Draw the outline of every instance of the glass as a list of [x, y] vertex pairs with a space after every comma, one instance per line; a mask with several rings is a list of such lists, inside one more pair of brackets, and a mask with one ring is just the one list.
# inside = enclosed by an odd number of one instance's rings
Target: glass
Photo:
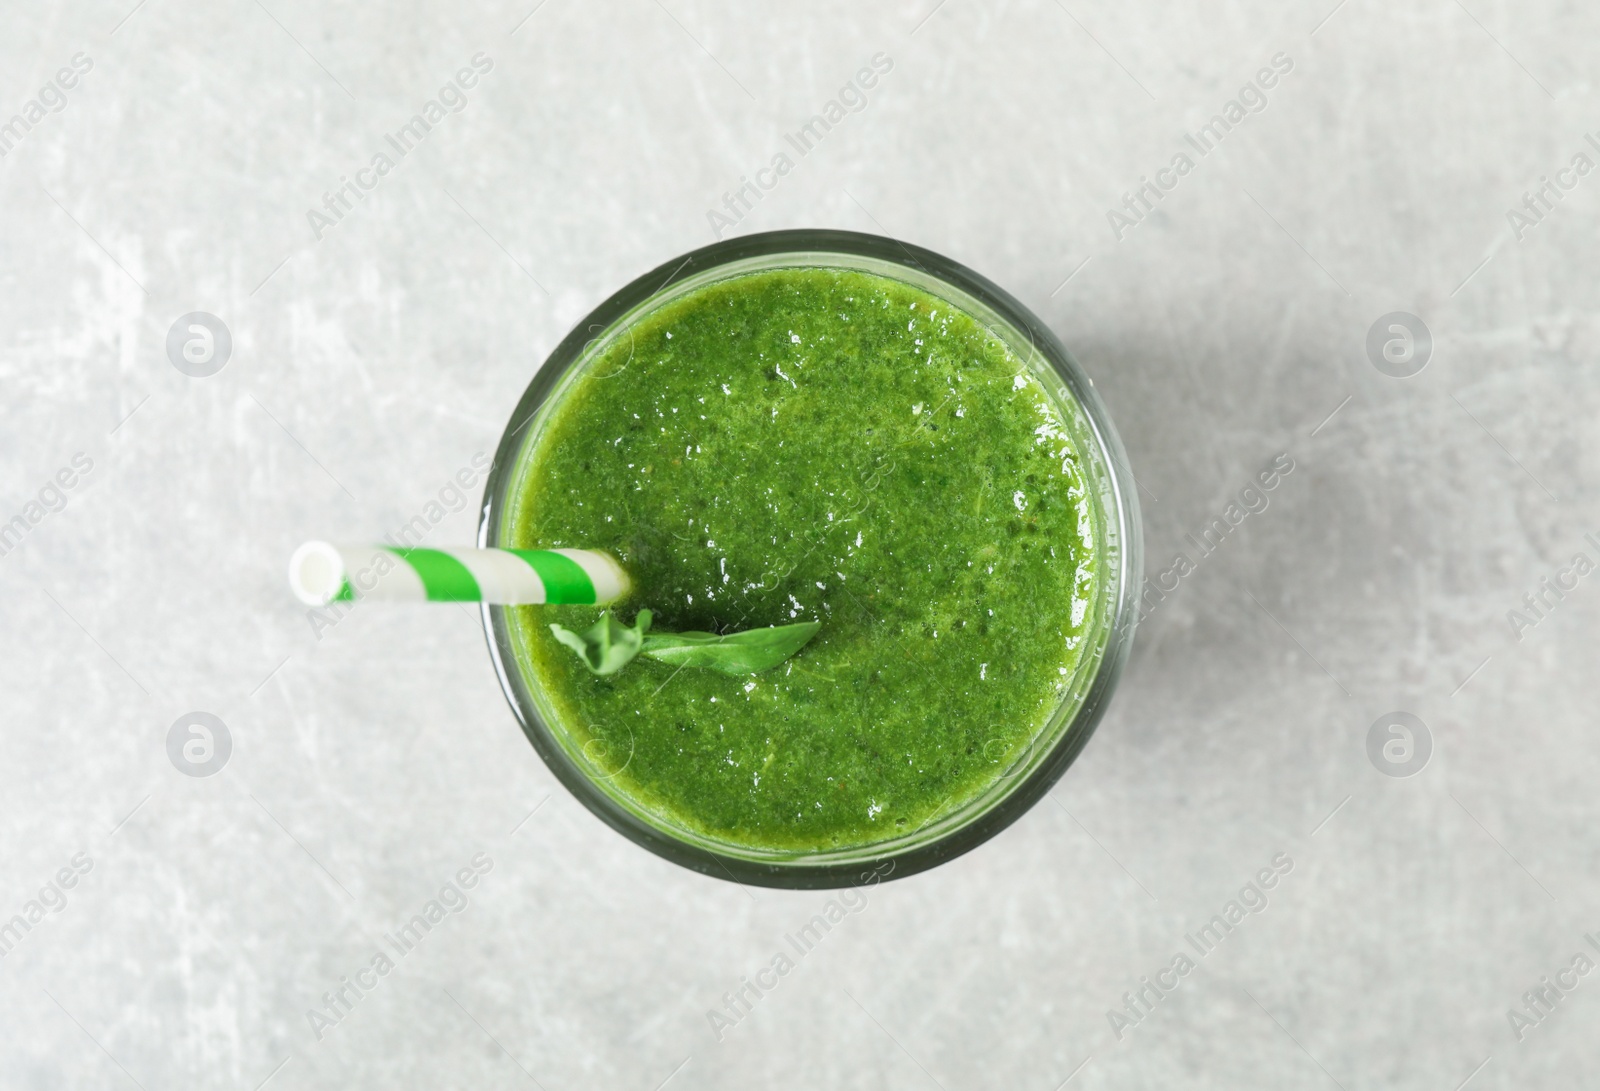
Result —
[[766, 850], [728, 844], [671, 825], [636, 804], [608, 782], [619, 770], [614, 756], [582, 747], [551, 723], [537, 680], [528, 678], [515, 653], [503, 607], [482, 606], [489, 650], [503, 690], [526, 735], [556, 777], [601, 820], [648, 850], [695, 871], [744, 883], [787, 888], [827, 888], [908, 875], [937, 865], [970, 850], [1014, 822], [1052, 787], [1086, 744], [1107, 705], [1132, 644], [1142, 564], [1142, 538], [1134, 484], [1122, 446], [1093, 385], [1050, 330], [1016, 299], [979, 274], [933, 252], [882, 237], [828, 230], [791, 230], [741, 237], [696, 250], [636, 279], [601, 304], [560, 343], [533, 379], [509, 420], [489, 473], [479, 522], [479, 547], [501, 546], [502, 514], [517, 483], [520, 461], [572, 379], [651, 310], [712, 282], [766, 269], [834, 267], [890, 277], [939, 297], [978, 319], [1032, 370], [1057, 402], [1077, 447], [1093, 494], [1098, 583], [1092, 607], [1099, 619], [1058, 708], [1030, 745], [990, 787], [913, 831], [864, 846], [813, 852]]

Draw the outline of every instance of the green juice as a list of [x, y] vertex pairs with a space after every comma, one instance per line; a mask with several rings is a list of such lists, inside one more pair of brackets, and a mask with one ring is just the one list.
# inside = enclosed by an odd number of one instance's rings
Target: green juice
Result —
[[517, 665], [553, 731], [586, 758], [609, 793], [658, 827], [745, 852], [807, 855], [902, 838], [993, 788], [1026, 753], [1067, 698], [1079, 660], [1104, 642], [1094, 508], [1065, 405], [990, 329], [946, 301], [896, 279], [837, 267], [795, 267], [736, 274], [634, 315], [558, 391], [525, 440], [510, 484], [500, 544], [526, 548], [592, 548], [612, 552], [634, 578], [634, 592], [616, 611], [624, 623], [648, 606], [657, 630], [724, 632], [817, 619], [821, 632], [793, 658], [765, 673], [741, 678], [638, 658], [617, 674], [598, 678], [550, 634], [549, 622], [586, 629], [599, 614], [593, 607], [509, 607], [508, 626]]

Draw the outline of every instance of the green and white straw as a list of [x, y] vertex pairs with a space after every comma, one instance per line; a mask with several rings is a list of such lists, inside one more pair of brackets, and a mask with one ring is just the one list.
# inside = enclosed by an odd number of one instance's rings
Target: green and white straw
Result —
[[350, 546], [311, 541], [298, 548], [289, 562], [289, 582], [298, 599], [319, 607], [336, 601], [367, 600], [406, 602], [439, 601], [480, 602], [503, 605], [548, 604], [606, 605], [623, 597], [630, 587], [628, 575], [612, 556], [595, 550], [435, 549], [364, 545]]

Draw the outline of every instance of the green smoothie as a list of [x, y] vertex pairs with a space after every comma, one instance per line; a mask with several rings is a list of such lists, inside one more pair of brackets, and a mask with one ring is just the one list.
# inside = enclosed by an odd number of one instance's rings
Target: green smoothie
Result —
[[617, 674], [597, 678], [548, 629], [550, 621], [581, 630], [598, 618], [594, 607], [509, 607], [516, 662], [554, 732], [587, 758], [607, 791], [655, 825], [745, 852], [806, 855], [901, 838], [979, 796], [1007, 776], [1062, 705], [1079, 662], [1104, 635], [1094, 506], [1062, 401], [990, 329], [944, 300], [896, 279], [839, 268], [799, 266], [732, 275], [636, 315], [571, 377], [529, 432], [511, 482], [500, 544], [526, 548], [587, 548], [611, 551], [634, 578], [632, 597], [617, 608], [623, 622], [647, 606], [658, 630], [723, 632], [817, 620], [822, 629], [796, 656], [765, 673], [741, 678], [638, 658]]

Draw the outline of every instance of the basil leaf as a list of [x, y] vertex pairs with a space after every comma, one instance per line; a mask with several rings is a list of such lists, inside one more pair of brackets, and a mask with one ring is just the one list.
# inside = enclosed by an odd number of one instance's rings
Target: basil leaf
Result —
[[816, 621], [763, 628], [722, 635], [702, 632], [649, 633], [652, 617], [650, 609], [639, 610], [632, 628], [623, 625], [607, 610], [593, 626], [580, 634], [553, 622], [549, 627], [558, 641], [578, 654], [590, 671], [599, 677], [616, 673], [642, 653], [670, 665], [706, 668], [737, 676], [755, 674], [774, 667], [799, 651], [819, 630], [822, 624]]
[[643, 609], [637, 613], [633, 627], [623, 626], [608, 609], [595, 625], [581, 634], [554, 623], [549, 626], [557, 640], [577, 653], [591, 672], [598, 676], [610, 675], [619, 671], [639, 654], [652, 620], [651, 610]]
[[800, 650], [820, 630], [821, 622], [813, 621], [751, 630], [723, 635], [700, 632], [655, 633], [643, 638], [643, 654], [672, 665], [708, 668], [738, 676], [758, 673], [774, 667]]

